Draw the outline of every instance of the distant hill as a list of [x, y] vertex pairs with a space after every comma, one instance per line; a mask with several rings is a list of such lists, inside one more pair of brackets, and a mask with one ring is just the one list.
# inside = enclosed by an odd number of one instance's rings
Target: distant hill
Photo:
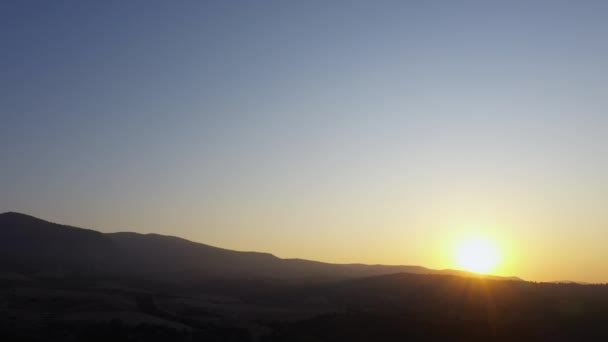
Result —
[[[216, 278], [233, 279], [330, 280], [355, 278], [398, 273], [437, 274], [475, 276], [466, 272], [454, 270], [433, 270], [418, 266], [396, 266], [353, 264], [334, 264], [298, 259], [282, 259], [267, 253], [233, 251], [190, 241], [176, 237], [155, 234], [121, 233], [105, 233], [53, 223], [24, 214], [11, 212], [0, 214], [0, 272], [5, 274], [33, 276], [56, 276], [75, 275], [98, 276], [146, 276], [177, 281]], [[487, 276], [498, 279], [520, 279]]]
[[286, 321], [273, 326], [275, 332], [267, 342], [306, 341], [461, 341], [593, 341], [606, 340], [605, 322], [608, 311], [608, 285], [581, 285], [503, 281], [454, 276], [399, 273], [394, 274], [346, 280], [272, 292], [258, 301], [297, 308], [304, 308], [311, 303], [326, 303], [330, 307], [348, 308], [344, 313], [330, 312], [294, 322]]
[[559, 280], [557, 281], [553, 281], [550, 283], [559, 284], [570, 284], [585, 285], [589, 285], [593, 283], [577, 281], [565, 280]]

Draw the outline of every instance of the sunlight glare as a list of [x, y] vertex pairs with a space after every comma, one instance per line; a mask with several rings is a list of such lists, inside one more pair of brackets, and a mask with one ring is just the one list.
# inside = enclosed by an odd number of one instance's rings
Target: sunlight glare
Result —
[[484, 238], [478, 237], [470, 238], [460, 241], [456, 246], [455, 251], [455, 261], [460, 268], [477, 273], [485, 274], [494, 270], [499, 262], [499, 252], [495, 245], [490, 241]]

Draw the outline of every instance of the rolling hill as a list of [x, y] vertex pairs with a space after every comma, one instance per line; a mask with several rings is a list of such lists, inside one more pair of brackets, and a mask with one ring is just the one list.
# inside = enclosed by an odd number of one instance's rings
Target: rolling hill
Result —
[[2, 272], [30, 276], [59, 276], [63, 275], [98, 276], [146, 276], [181, 281], [189, 279], [266, 279], [289, 280], [335, 280], [396, 273], [472, 275], [466, 272], [453, 270], [434, 270], [418, 266], [396, 266], [353, 264], [334, 264], [298, 259], [282, 259], [267, 253], [233, 251], [190, 241], [177, 237], [154, 234], [124, 233], [106, 233], [53, 223], [24, 214], [9, 212], [0, 214], [0, 267]]

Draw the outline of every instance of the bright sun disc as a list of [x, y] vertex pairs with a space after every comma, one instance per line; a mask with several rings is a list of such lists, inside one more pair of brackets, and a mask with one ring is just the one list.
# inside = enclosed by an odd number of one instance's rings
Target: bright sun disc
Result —
[[472, 238], [461, 241], [456, 247], [455, 252], [455, 260], [459, 267], [466, 270], [477, 273], [487, 273], [493, 271], [498, 263], [499, 259], [499, 254], [497, 248], [488, 240], [481, 238]]

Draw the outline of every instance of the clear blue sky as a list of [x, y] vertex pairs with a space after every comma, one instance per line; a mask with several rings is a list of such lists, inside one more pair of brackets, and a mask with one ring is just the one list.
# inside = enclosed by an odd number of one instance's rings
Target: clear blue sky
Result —
[[[571, 278], [608, 281], [608, 68], [608, 2], [601, 1], [1, 1], [0, 12], [0, 211], [19, 211], [55, 221], [107, 231], [124, 230], [165, 233], [230, 248], [273, 252], [280, 256], [331, 261], [426, 265], [432, 267], [452, 267], [442, 253], [453, 237], [479, 230], [504, 242], [513, 262], [501, 271], [534, 279]], [[555, 262], [555, 251], [567, 255]], [[593, 271], [580, 266], [595, 263]]]

